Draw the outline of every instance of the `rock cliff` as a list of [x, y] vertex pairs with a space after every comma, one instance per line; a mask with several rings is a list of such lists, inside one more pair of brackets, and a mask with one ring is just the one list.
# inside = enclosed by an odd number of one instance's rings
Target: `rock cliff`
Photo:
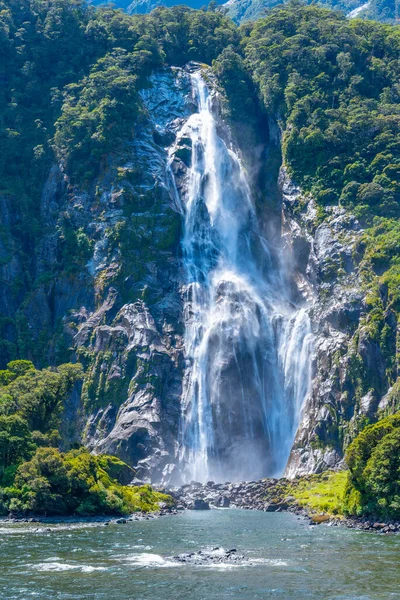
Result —
[[365, 424], [376, 421], [385, 403], [384, 397], [389, 388], [390, 358], [395, 351], [399, 333], [395, 313], [388, 305], [384, 287], [379, 290], [384, 307], [384, 322], [387, 327], [389, 353], [385, 353], [373, 337], [366, 320], [369, 288], [363, 272], [362, 238], [363, 228], [354, 215], [339, 206], [328, 206], [322, 215], [311, 198], [303, 196], [282, 167], [280, 176], [284, 222], [283, 230], [299, 276], [309, 288], [313, 307], [311, 313], [314, 332], [314, 359], [312, 388], [303, 408], [302, 417], [286, 471], [288, 477], [320, 471], [342, 466], [344, 450]]

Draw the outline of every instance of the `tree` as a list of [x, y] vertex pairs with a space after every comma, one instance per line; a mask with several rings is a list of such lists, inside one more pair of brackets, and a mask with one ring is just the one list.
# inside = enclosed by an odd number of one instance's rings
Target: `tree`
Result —
[[22, 461], [27, 460], [31, 457], [35, 449], [34, 445], [27, 421], [17, 414], [5, 416], [0, 416], [0, 483], [9, 483], [16, 468]]

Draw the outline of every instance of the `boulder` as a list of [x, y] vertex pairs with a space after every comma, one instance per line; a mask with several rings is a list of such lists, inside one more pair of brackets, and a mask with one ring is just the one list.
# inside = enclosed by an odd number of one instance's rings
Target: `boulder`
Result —
[[202, 498], [198, 498], [194, 500], [193, 506], [193, 510], [209, 510], [210, 508], [209, 503], [203, 499]]
[[230, 505], [230, 499], [227, 497], [223, 496], [219, 496], [215, 501], [215, 506], [224, 508], [228, 508]]
[[312, 515], [310, 518], [311, 522], [314, 524], [320, 524], [331, 520], [331, 517], [328, 515], [320, 514], [318, 515]]
[[287, 510], [289, 508], [289, 504], [285, 502], [279, 502], [275, 503], [267, 504], [264, 509], [265, 512], [275, 512]]

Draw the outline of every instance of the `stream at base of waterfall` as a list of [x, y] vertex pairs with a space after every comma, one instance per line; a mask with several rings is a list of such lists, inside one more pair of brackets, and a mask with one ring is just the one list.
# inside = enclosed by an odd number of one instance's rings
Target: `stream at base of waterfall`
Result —
[[396, 600], [400, 584], [399, 562], [400, 549], [398, 536], [380, 535], [325, 525], [310, 527], [307, 521], [289, 513], [270, 513], [233, 509], [203, 511], [185, 511], [182, 515], [108, 525], [92, 522], [48, 524], [0, 522], [0, 541], [2, 548], [2, 560], [0, 574], [0, 598], [6, 600], [26, 600], [31, 597], [46, 600], [158, 600], [162, 598], [176, 600]]

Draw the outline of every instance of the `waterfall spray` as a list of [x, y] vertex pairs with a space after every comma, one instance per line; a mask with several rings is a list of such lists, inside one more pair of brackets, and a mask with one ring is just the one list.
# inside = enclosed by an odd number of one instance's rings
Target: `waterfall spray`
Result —
[[191, 138], [192, 155], [187, 192], [183, 203], [185, 218], [183, 249], [186, 277], [185, 296], [185, 346], [187, 365], [184, 383], [180, 429], [180, 461], [186, 478], [204, 481], [211, 478], [217, 481], [255, 478], [282, 474], [292, 445], [302, 405], [310, 383], [310, 350], [312, 341], [309, 318], [305, 308], [294, 308], [289, 301], [284, 277], [277, 261], [273, 261], [267, 242], [261, 237], [246, 175], [238, 156], [218, 134], [208, 89], [200, 73], [190, 75], [199, 110], [185, 122], [182, 134]]

